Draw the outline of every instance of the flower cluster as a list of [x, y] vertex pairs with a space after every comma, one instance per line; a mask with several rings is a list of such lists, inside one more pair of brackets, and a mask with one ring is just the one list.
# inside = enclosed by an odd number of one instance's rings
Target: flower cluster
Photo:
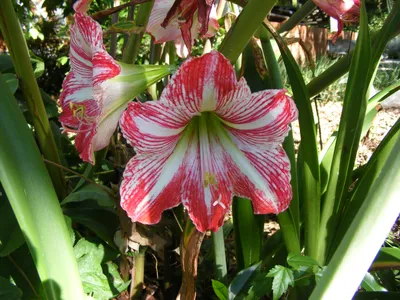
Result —
[[[141, 66], [125, 65], [114, 60], [103, 48], [101, 26], [86, 14], [90, 1], [80, 0], [75, 5], [75, 23], [71, 29], [71, 70], [64, 82], [60, 102], [63, 110], [60, 120], [66, 130], [76, 132], [75, 144], [83, 160], [94, 162], [93, 152], [105, 147], [119, 122], [124, 137], [134, 148], [136, 154], [127, 164], [121, 185], [121, 205], [131, 219], [146, 224], [153, 224], [159, 221], [164, 210], [174, 207], [182, 203], [199, 231], [216, 230], [223, 224], [224, 217], [230, 206], [233, 196], [243, 197], [252, 200], [255, 213], [262, 214], [273, 213], [277, 214], [287, 208], [292, 197], [290, 181], [290, 163], [281, 145], [289, 129], [289, 124], [297, 118], [297, 110], [293, 100], [288, 97], [285, 90], [268, 90], [252, 93], [244, 78], [237, 80], [233, 67], [223, 55], [215, 51], [196, 58], [188, 58], [173, 76], [163, 91], [159, 100], [142, 103], [130, 101], [140, 92], [167, 74], [169, 70], [167, 66]], [[206, 34], [212, 1], [179, 0], [174, 2], [163, 22], [167, 28], [175, 18], [182, 21], [180, 28], [184, 41], [196, 14], [201, 34]], [[156, 0], [154, 10], [165, 2]], [[190, 34], [188, 41], [193, 42]]]

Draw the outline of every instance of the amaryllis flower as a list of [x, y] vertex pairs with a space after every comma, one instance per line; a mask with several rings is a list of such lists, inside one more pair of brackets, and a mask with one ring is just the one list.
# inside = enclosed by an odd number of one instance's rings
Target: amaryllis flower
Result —
[[214, 35], [219, 27], [216, 17], [216, 10], [213, 4], [214, 0], [155, 0], [146, 30], [154, 37], [156, 43], [163, 43], [169, 41], [174, 41], [178, 51], [177, 52], [181, 57], [186, 55], [182, 40], [190, 53], [194, 40], [199, 35], [206, 38]]
[[316, 5], [327, 14], [338, 21], [338, 29], [337, 33], [332, 36], [332, 42], [335, 43], [338, 37], [342, 31], [345, 23], [353, 23], [359, 21], [360, 13], [360, 0], [313, 0]]
[[230, 206], [234, 195], [252, 200], [255, 213], [260, 214], [273, 213], [277, 214], [287, 208], [292, 196], [290, 181], [290, 163], [281, 145], [289, 129], [289, 123], [297, 118], [297, 110], [293, 101], [286, 95], [285, 90], [266, 90], [252, 94], [244, 78], [238, 82], [230, 62], [220, 53], [214, 51], [197, 58], [192, 58], [185, 61], [164, 90], [159, 101], [142, 103], [131, 102], [120, 120], [120, 126], [125, 137], [134, 148], [137, 154], [127, 164], [121, 186], [121, 205], [132, 220], [147, 224], [153, 224], [159, 221], [164, 210], [183, 203], [198, 230], [203, 232], [207, 230], [216, 231], [223, 223], [224, 216]]
[[94, 164], [94, 152], [106, 147], [109, 143], [111, 136], [115, 130], [122, 112], [127, 107], [128, 102], [149, 86], [168, 74], [169, 70], [167, 66], [137, 66], [118, 63], [104, 49], [102, 37], [103, 33], [100, 25], [85, 13], [91, 1], [77, 1], [74, 6], [77, 12], [75, 16], [75, 23], [71, 26], [70, 55], [71, 70], [63, 82], [63, 90], [60, 96], [60, 103], [63, 111], [59, 119], [66, 132], [76, 132], [75, 145], [83, 160]]

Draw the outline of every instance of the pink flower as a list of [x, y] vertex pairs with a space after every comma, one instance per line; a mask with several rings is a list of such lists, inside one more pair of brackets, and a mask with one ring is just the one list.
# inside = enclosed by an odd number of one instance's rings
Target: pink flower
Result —
[[154, 37], [156, 43], [163, 43], [169, 41], [175, 41], [178, 55], [182, 57], [187, 53], [183, 46], [183, 41], [190, 53], [195, 38], [199, 35], [206, 38], [214, 35], [219, 28], [216, 18], [216, 10], [213, 4], [213, 0], [155, 0], [146, 30]]
[[85, 13], [91, 1], [80, 1], [75, 3], [74, 8], [77, 12], [75, 16], [75, 22], [71, 27], [70, 50], [71, 71], [66, 77], [63, 83], [63, 90], [60, 96], [60, 103], [63, 111], [59, 119], [66, 132], [76, 132], [75, 145], [83, 160], [94, 164], [94, 152], [106, 147], [109, 143], [111, 137], [116, 128], [122, 112], [127, 106], [130, 101], [149, 86], [168, 74], [169, 70], [168, 66], [138, 66], [122, 64], [114, 60], [105, 50], [102, 38], [103, 33], [100, 25]]
[[332, 17], [338, 21], [338, 31], [332, 38], [332, 42], [335, 43], [338, 37], [343, 30], [344, 23], [353, 23], [359, 21], [360, 13], [360, 0], [313, 0], [317, 6], [327, 14]]
[[153, 224], [159, 221], [164, 210], [177, 206], [182, 202], [199, 231], [216, 230], [223, 224], [224, 216], [229, 208], [234, 195], [253, 200], [254, 213], [261, 214], [273, 213], [277, 214], [287, 208], [292, 196], [290, 181], [290, 163], [281, 145], [289, 129], [289, 124], [297, 118], [297, 110], [293, 101], [286, 95], [285, 90], [266, 90], [252, 94], [244, 78], [238, 82], [230, 62], [220, 53], [214, 51], [197, 58], [192, 58], [185, 61], [164, 90], [159, 101], [142, 103], [131, 102], [120, 120], [121, 129], [126, 139], [134, 148], [137, 154], [126, 166], [120, 191], [121, 195], [121, 205], [131, 219], [146, 224]]

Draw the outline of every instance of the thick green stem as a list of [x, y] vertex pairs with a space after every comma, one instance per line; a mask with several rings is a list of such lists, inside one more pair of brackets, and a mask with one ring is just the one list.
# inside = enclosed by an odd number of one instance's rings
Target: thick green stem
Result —
[[[56, 145], [47, 116], [43, 101], [40, 92], [32, 67], [30, 60], [28, 48], [18, 19], [14, 11], [14, 8], [11, 0], [2, 0], [0, 3], [0, 27], [10, 52], [12, 58], [16, 73], [19, 79], [19, 84], [27, 103], [28, 109], [32, 119], [35, 132], [41, 152], [46, 159], [61, 165], [61, 162]], [[58, 195], [62, 199], [66, 194], [66, 183], [62, 170], [54, 165], [47, 165], [47, 168]]]
[[251, 38], [262, 23], [275, 4], [277, 0], [250, 0], [243, 9], [224, 39], [219, 49], [219, 51], [233, 63], [236, 61]]
[[296, 13], [287, 20], [277, 31], [278, 33], [282, 33], [288, 31], [292, 29], [297, 25], [306, 17], [316, 8], [316, 4], [312, 0], [308, 0], [304, 5], [302, 5], [300, 9], [296, 11]]
[[214, 250], [214, 257], [215, 273], [216, 279], [222, 282], [227, 283], [227, 268], [225, 250], [223, 227], [221, 227], [217, 232], [213, 232], [212, 235], [212, 239]]
[[[142, 38], [144, 33], [138, 34], [133, 34], [129, 37], [128, 42], [124, 50], [123, 55], [123, 62], [131, 64], [134, 63], [137, 57], [141, 43]], [[136, 25], [142, 27], [146, 28], [151, 11], [153, 6], [154, 0], [149, 2], [141, 4], [138, 13], [136, 20]]]
[[2, 92], [0, 96], [0, 143], [2, 148], [0, 152], [0, 179], [29, 247], [48, 299], [84, 299], [84, 295], [69, 233], [55, 191], [45, 167], [40, 153], [18, 105], [8, 89], [7, 85], [0, 73], [0, 88]]
[[143, 290], [144, 276], [145, 259], [145, 255], [147, 248], [148, 247], [140, 247], [140, 249], [138, 253], [135, 257], [134, 263], [134, 267], [132, 270], [132, 281], [131, 286], [130, 295], [132, 299], [140, 299]]

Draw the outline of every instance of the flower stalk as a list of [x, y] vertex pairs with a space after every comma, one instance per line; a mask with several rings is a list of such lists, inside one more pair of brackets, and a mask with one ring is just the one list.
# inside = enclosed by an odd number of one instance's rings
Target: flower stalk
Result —
[[233, 63], [236, 61], [251, 38], [262, 23], [275, 4], [277, 0], [250, 0], [245, 6], [224, 39], [219, 49], [219, 51]]
[[[33, 121], [33, 125], [35, 129], [35, 133], [42, 155], [47, 159], [60, 165], [61, 163], [56, 144], [54, 139], [40, 92], [31, 64], [27, 45], [19, 21], [17, 17], [11, 0], [0, 1], [0, 27], [11, 55], [16, 73], [19, 79], [19, 85], [26, 100], [29, 112]], [[62, 170], [54, 165], [48, 165], [47, 168], [57, 193], [58, 197], [62, 199], [66, 194], [66, 182]]]
[[[128, 38], [128, 42], [123, 52], [123, 56], [122, 61], [128, 64], [133, 64], [137, 57], [143, 35], [143, 32], [138, 34], [133, 34]], [[146, 28], [148, 21], [154, 2], [154, 0], [141, 4], [138, 13], [136, 20], [136, 25], [142, 27]]]

